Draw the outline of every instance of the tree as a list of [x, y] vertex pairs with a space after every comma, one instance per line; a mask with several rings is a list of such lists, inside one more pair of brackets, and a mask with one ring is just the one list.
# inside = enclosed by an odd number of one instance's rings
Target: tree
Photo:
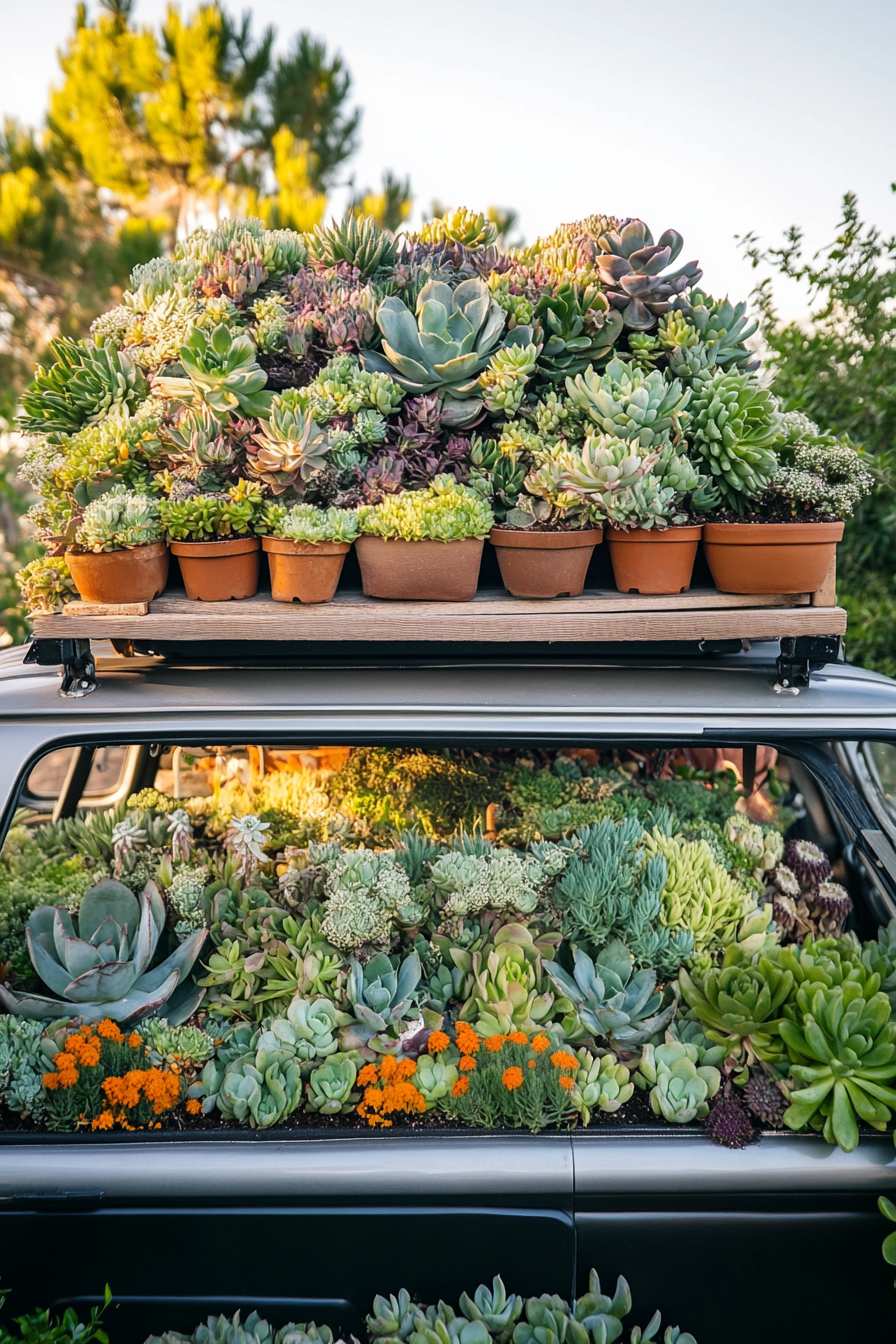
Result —
[[810, 305], [809, 323], [781, 322], [776, 308], [772, 276], [763, 277], [752, 294], [760, 313], [766, 363], [776, 391], [788, 410], [801, 410], [826, 431], [846, 435], [867, 452], [880, 488], [858, 507], [855, 518], [848, 520], [843, 544], [839, 549], [838, 593], [851, 613], [847, 649], [850, 658], [896, 676], [896, 595], [892, 592], [896, 565], [896, 510], [893, 499], [893, 468], [896, 439], [896, 240], [861, 220], [856, 195], [845, 194], [835, 239], [812, 256], [805, 256], [803, 232], [797, 225], [789, 228], [780, 247], [763, 248], [752, 233], [740, 241], [754, 267], [769, 266], [772, 271], [804, 286]]
[[400, 180], [389, 169], [382, 174], [382, 191], [376, 192], [370, 188], [352, 195], [349, 208], [357, 214], [372, 216], [380, 227], [394, 232], [398, 230], [409, 216], [412, 204], [410, 179]]

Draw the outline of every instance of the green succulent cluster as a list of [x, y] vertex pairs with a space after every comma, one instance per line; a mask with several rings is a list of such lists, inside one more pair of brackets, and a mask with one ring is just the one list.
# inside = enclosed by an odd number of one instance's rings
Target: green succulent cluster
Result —
[[159, 1336], [150, 1335], [144, 1344], [333, 1344], [333, 1332], [327, 1327], [309, 1323], [289, 1323], [277, 1330], [253, 1310], [245, 1319], [241, 1320], [241, 1313], [238, 1309], [232, 1317], [210, 1316], [189, 1335], [170, 1330]]
[[662, 856], [668, 866], [668, 873], [662, 892], [661, 922], [666, 928], [687, 930], [693, 935], [695, 953], [707, 954], [736, 940], [737, 927], [754, 906], [752, 892], [734, 879], [716, 858], [705, 840], [688, 841], [664, 834], [657, 826], [645, 840], [646, 853]]
[[553, 292], [545, 293], [534, 307], [532, 320], [540, 325], [545, 338], [538, 362], [540, 373], [551, 383], [563, 383], [565, 379], [579, 375], [607, 358], [622, 332], [623, 322], [619, 314], [611, 309], [605, 297], [597, 287], [564, 281]]
[[76, 533], [76, 542], [83, 551], [98, 553], [143, 546], [159, 540], [163, 531], [158, 500], [150, 496], [127, 490], [124, 486], [115, 486], [110, 490], [86, 506]]
[[758, 496], [770, 483], [778, 467], [778, 457], [775, 450], [782, 437], [782, 420], [774, 395], [745, 373], [732, 369], [710, 371], [694, 380], [692, 396], [688, 406], [689, 423], [687, 429], [692, 453], [713, 477], [726, 502], [738, 511], [743, 511], [747, 500]]
[[313, 473], [325, 465], [332, 445], [327, 433], [304, 407], [304, 397], [292, 391], [273, 396], [267, 418], [263, 420], [261, 429], [247, 444], [246, 470], [252, 478], [261, 481], [276, 495], [293, 488], [302, 490]]
[[477, 251], [489, 248], [495, 244], [498, 234], [497, 226], [485, 214], [472, 211], [463, 206], [423, 223], [417, 235], [422, 242], [429, 243], [451, 242], [460, 244], [469, 251]]
[[210, 331], [196, 327], [180, 349], [180, 359], [186, 378], [171, 377], [160, 380], [160, 386], [171, 396], [194, 397], [204, 403], [219, 419], [235, 415], [263, 416], [267, 414], [272, 396], [264, 390], [268, 377], [256, 362], [256, 347], [247, 333], [236, 334], [222, 322]]
[[99, 346], [60, 337], [48, 347], [55, 363], [48, 367], [38, 366], [34, 380], [22, 397], [21, 427], [26, 433], [55, 435], [76, 434], [84, 425], [96, 423], [114, 412], [126, 416], [148, 395], [146, 381], [136, 364], [109, 339]]
[[31, 561], [15, 574], [15, 578], [22, 596], [24, 606], [29, 615], [48, 615], [58, 613], [68, 601], [78, 597], [78, 593], [64, 556], [43, 555]]
[[45, 1022], [24, 1019], [8, 1014], [0, 1014], [0, 1102], [15, 1114], [31, 1119], [38, 1124], [45, 1122], [47, 1114], [46, 1095], [42, 1085], [42, 1075], [50, 1069], [52, 1057], [58, 1049], [54, 1033], [66, 1024], [68, 1019], [62, 1018], [48, 1026]]
[[197, 494], [181, 500], [161, 500], [159, 506], [161, 523], [170, 539], [176, 541], [204, 541], [249, 535], [259, 530], [262, 519], [263, 503], [261, 496], [251, 495], [238, 500], [227, 494]]
[[701, 1053], [696, 1044], [675, 1040], [668, 1040], [663, 1045], [654, 1046], [649, 1043], [644, 1045], [638, 1065], [640, 1085], [649, 1087], [650, 1102], [653, 1112], [671, 1123], [686, 1124], [695, 1119], [705, 1118], [709, 1110], [709, 1102], [719, 1091], [722, 1076], [717, 1066], [701, 1061]]
[[538, 347], [533, 343], [513, 345], [509, 338], [507, 343], [493, 354], [486, 368], [480, 376], [479, 381], [484, 393], [483, 399], [486, 410], [492, 414], [513, 417], [521, 407], [527, 383], [534, 373], [538, 356]]
[[635, 366], [613, 359], [600, 376], [593, 368], [566, 380], [566, 388], [570, 399], [598, 428], [600, 433], [624, 440], [643, 450], [656, 450], [665, 445], [671, 435], [679, 431], [692, 394], [676, 379], [668, 383], [657, 369], [645, 374]]
[[281, 539], [307, 543], [329, 542], [352, 543], [358, 535], [357, 517], [353, 511], [333, 508], [321, 509], [309, 504], [299, 504], [286, 509], [281, 506], [270, 506], [266, 513], [266, 524], [270, 534]]
[[360, 217], [350, 210], [339, 222], [333, 221], [329, 227], [319, 224], [308, 238], [308, 255], [318, 266], [331, 267], [344, 263], [358, 270], [362, 279], [366, 280], [380, 270], [390, 268], [396, 258], [396, 245], [391, 235], [381, 229], [371, 217]]
[[438, 478], [432, 487], [385, 497], [379, 505], [361, 507], [358, 511], [360, 533], [378, 536], [386, 539], [452, 541], [474, 538], [485, 539], [494, 523], [494, 516], [489, 506], [475, 490], [454, 483], [453, 478]]
[[631, 1070], [609, 1051], [594, 1056], [584, 1046], [577, 1051], [579, 1068], [575, 1075], [575, 1087], [572, 1092], [572, 1102], [581, 1115], [583, 1125], [587, 1126], [595, 1109], [611, 1115], [619, 1110], [633, 1096], [634, 1084], [631, 1080]]
[[675, 1000], [664, 1005], [664, 995], [657, 987], [657, 973], [649, 968], [635, 971], [631, 952], [618, 940], [613, 940], [592, 960], [580, 947], [574, 950], [574, 972], [572, 976], [555, 963], [547, 963], [546, 972], [560, 993], [572, 1003], [575, 1013], [564, 1021], [565, 1035], [574, 1040], [588, 1033], [607, 1042], [612, 1049], [633, 1050], [665, 1030], [675, 1012]]
[[349, 951], [367, 944], [380, 945], [388, 943], [392, 933], [393, 921], [406, 917], [411, 924], [418, 911], [405, 868], [389, 854], [360, 850], [340, 853], [326, 866], [327, 911], [321, 927], [322, 935], [337, 948]]

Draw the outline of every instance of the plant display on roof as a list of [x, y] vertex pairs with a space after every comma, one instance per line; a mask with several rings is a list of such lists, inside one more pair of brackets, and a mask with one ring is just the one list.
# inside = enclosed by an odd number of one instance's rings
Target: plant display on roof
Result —
[[[781, 414], [773, 389], [760, 384], [750, 341], [756, 330], [744, 306], [698, 288], [702, 273], [673, 228], [655, 238], [643, 220], [596, 215], [563, 226], [526, 247], [499, 250], [497, 228], [487, 216], [459, 208], [397, 237], [356, 213], [303, 234], [234, 218], [180, 240], [173, 255], [137, 267], [120, 304], [97, 320], [87, 341], [58, 340], [22, 400], [21, 426], [30, 439], [21, 472], [40, 494], [30, 519], [52, 559], [76, 538], [85, 508], [116, 486], [159, 500], [162, 508], [256, 490], [259, 500], [351, 510], [386, 504], [415, 515], [415, 497], [445, 479], [476, 494], [497, 522], [510, 527], [580, 528], [608, 521], [619, 528], [661, 528], [717, 516], [816, 521], [847, 516], [872, 485], [858, 452], [798, 416]], [[32, 610], [57, 610], [69, 593], [64, 580], [31, 568], [21, 578]]]
[[[736, 1148], [762, 1127], [808, 1129], [849, 1150], [865, 1127], [884, 1128], [896, 1111], [896, 923], [864, 943], [845, 928], [853, 905], [826, 852], [809, 839], [783, 837], [788, 813], [763, 794], [755, 822], [732, 769], [707, 773], [680, 751], [338, 748], [315, 753], [232, 747], [180, 757], [194, 784], [183, 799], [150, 786], [111, 809], [88, 809], [55, 822], [20, 812], [0, 854], [0, 1102], [18, 1125], [57, 1129], [214, 1125], [285, 1129], [350, 1123], [380, 1130], [410, 1125], [539, 1129], [608, 1124], [628, 1107], [642, 1124], [702, 1125], [714, 1141]], [[266, 506], [272, 527], [294, 514], [301, 532], [315, 506]], [[344, 523], [333, 509], [328, 531]]]

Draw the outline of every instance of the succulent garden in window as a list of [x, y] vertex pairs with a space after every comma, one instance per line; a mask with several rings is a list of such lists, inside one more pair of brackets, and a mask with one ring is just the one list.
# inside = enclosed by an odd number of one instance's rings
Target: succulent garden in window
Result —
[[[146, 786], [111, 808], [85, 806], [67, 818], [19, 809], [0, 856], [0, 1117], [6, 1130], [88, 1134], [113, 1130], [278, 1129], [564, 1130], [634, 1125], [692, 1126], [720, 1145], [738, 1148], [770, 1131], [806, 1131], [850, 1151], [863, 1131], [888, 1129], [896, 1104], [896, 923], [872, 936], [847, 888], [843, 859], [808, 839], [786, 791], [788, 766], [766, 751], [757, 789], [744, 789], [739, 754], [692, 749], [448, 749], [192, 745], [162, 748]], [[344, 527], [335, 505], [330, 533]]]
[[[472, 596], [484, 539], [496, 543], [507, 589], [520, 597], [581, 591], [579, 581], [513, 577], [522, 547], [530, 565], [556, 565], [558, 532], [581, 551], [582, 577], [601, 532], [631, 559], [635, 541], [663, 567], [673, 552], [650, 544], [671, 531], [692, 542], [683, 577], [616, 578], [621, 589], [679, 592], [686, 587], [702, 529], [716, 585], [730, 591], [815, 591], [826, 574], [800, 570], [801, 547], [791, 541], [772, 588], [754, 588], [755, 529], [749, 555], [732, 577], [719, 529], [769, 524], [768, 546], [798, 523], [797, 541], [835, 545], [847, 517], [872, 484], [859, 452], [798, 413], [782, 414], [773, 389], [760, 378], [746, 305], [712, 296], [674, 228], [655, 236], [642, 220], [596, 215], [560, 227], [527, 246], [500, 251], [496, 227], [486, 216], [461, 207], [398, 236], [355, 214], [305, 234], [232, 219], [182, 238], [172, 256], [137, 266], [119, 304], [96, 320], [88, 340], [58, 339], [22, 399], [22, 427], [31, 436], [22, 471], [40, 497], [30, 516], [47, 553], [19, 574], [28, 611], [49, 614], [79, 594], [88, 600], [151, 599], [164, 586], [168, 568], [135, 564], [139, 553], [172, 545], [190, 597], [246, 598], [257, 586], [259, 538], [285, 564], [356, 545], [368, 593], [417, 597], [412, 573], [400, 595], [365, 571], [405, 554], [396, 543], [442, 542], [445, 568], [462, 555], [471, 573], [450, 597]], [[243, 576], [207, 592], [195, 567], [208, 559], [242, 566]], [[333, 595], [286, 591], [274, 576], [275, 599], [325, 602]], [[114, 594], [94, 577], [116, 571], [124, 587]]]

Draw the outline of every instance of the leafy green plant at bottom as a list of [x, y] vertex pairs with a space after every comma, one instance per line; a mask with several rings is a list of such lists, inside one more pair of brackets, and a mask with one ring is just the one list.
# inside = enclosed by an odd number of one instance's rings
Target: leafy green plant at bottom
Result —
[[[882, 1244], [882, 1253], [886, 1263], [896, 1267], [896, 1230], [887, 1235]], [[896, 1223], [896, 1204], [882, 1195], [878, 1200], [878, 1207], [880, 1211], [889, 1221]]]
[[[14, 1318], [13, 1325], [19, 1328], [14, 1332], [0, 1324], [0, 1344], [65, 1344], [69, 1341], [73, 1344], [90, 1344], [93, 1340], [100, 1344], [108, 1344], [109, 1337], [101, 1323], [101, 1318], [111, 1302], [111, 1289], [106, 1283], [103, 1306], [99, 1308], [93, 1307], [86, 1322], [81, 1322], [74, 1308], [68, 1307], [61, 1317], [51, 1317], [49, 1309], [39, 1310]], [[5, 1298], [10, 1289], [1, 1289], [0, 1299]]]

